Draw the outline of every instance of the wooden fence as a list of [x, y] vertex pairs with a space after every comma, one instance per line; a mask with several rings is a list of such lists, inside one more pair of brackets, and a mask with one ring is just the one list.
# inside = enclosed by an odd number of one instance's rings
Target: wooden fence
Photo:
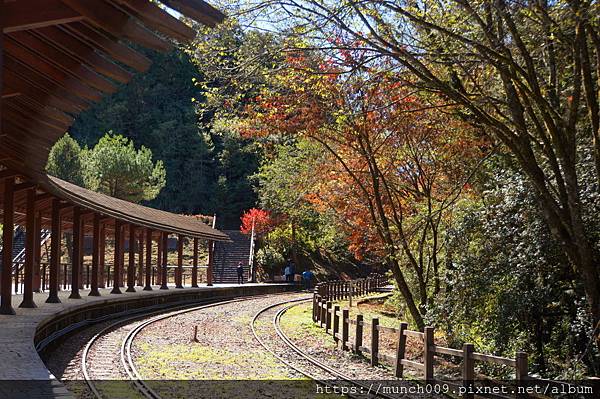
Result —
[[[465, 391], [465, 397], [472, 397], [475, 377], [475, 361], [502, 365], [514, 368], [516, 383], [520, 385], [527, 379], [532, 379], [528, 374], [528, 355], [524, 352], [516, 352], [515, 357], [511, 358], [502, 357], [475, 352], [473, 344], [465, 343], [461, 349], [448, 348], [436, 344], [434, 337], [435, 332], [433, 327], [425, 327], [424, 332], [408, 330], [408, 323], [402, 321], [397, 328], [379, 325], [379, 318], [373, 318], [370, 323], [363, 320], [363, 315], [358, 314], [351, 320], [348, 308], [340, 309], [340, 305], [333, 305], [333, 301], [347, 298], [352, 286], [357, 286], [357, 280], [353, 282], [342, 282], [340, 291], [340, 282], [321, 283], [315, 290], [313, 302], [313, 320], [328, 333], [332, 335], [336, 343], [341, 345], [342, 350], [352, 350], [355, 354], [369, 353], [371, 366], [377, 366], [381, 361], [393, 365], [395, 377], [402, 378], [405, 366], [421, 371], [427, 383], [434, 383], [434, 366], [436, 362], [436, 356], [447, 355], [461, 359], [462, 380], [461, 384]], [[423, 346], [422, 362], [406, 359], [406, 347], [407, 337], [415, 337]], [[395, 337], [395, 356], [391, 356], [381, 353], [379, 349], [380, 335], [383, 331]], [[363, 294], [375, 291], [376, 286], [381, 287], [383, 283], [379, 277], [371, 285], [367, 284], [366, 289], [355, 291], [354, 296], [359, 292]], [[363, 338], [365, 329], [370, 329], [370, 346], [363, 346]], [[364, 280], [358, 287], [365, 287]], [[350, 338], [350, 329], [355, 333]]]

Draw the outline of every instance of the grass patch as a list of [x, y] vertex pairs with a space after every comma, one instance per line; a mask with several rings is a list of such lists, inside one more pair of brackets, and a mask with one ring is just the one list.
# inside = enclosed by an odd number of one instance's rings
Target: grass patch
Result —
[[198, 344], [183, 344], [165, 345], [158, 348], [142, 343], [139, 347], [144, 354], [136, 358], [136, 363], [140, 372], [144, 377], [153, 379], [160, 378], [167, 379], [192, 380], [291, 380], [287, 371], [278, 360], [269, 354], [257, 348], [238, 348], [234, 351], [224, 347], [217, 348]]

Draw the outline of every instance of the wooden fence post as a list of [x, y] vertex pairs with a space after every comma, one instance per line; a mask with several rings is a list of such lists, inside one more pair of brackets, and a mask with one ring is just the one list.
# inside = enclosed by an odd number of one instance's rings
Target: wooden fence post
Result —
[[354, 340], [354, 352], [357, 354], [361, 353], [361, 351], [360, 347], [362, 346], [363, 342], [363, 315], [359, 313], [356, 317], [356, 326]]
[[330, 333], [329, 332], [331, 328], [331, 314], [332, 302], [330, 301], [329, 300], [326, 304], [326, 316], [325, 327], [326, 333]]
[[312, 309], [312, 318], [313, 322], [316, 322], [317, 320], [317, 315], [316, 311], [317, 307], [317, 298], [316, 294], [313, 294]]
[[342, 350], [348, 350], [349, 332], [349, 310], [350, 309], [346, 308], [342, 310]]
[[463, 365], [462, 370], [463, 386], [466, 390], [466, 392], [463, 396], [466, 398], [473, 398], [474, 396], [472, 392], [474, 381], [474, 360], [472, 357], [474, 350], [474, 345], [466, 342], [463, 346]]
[[325, 304], [326, 306], [326, 302], [323, 299], [321, 302], [320, 308], [321, 314], [320, 323], [320, 327], [323, 327], [327, 316], [326, 317], [326, 312], [327, 310]]
[[519, 389], [523, 389], [525, 385], [524, 383], [527, 378], [528, 374], [528, 357], [527, 353], [523, 352], [517, 352], [515, 357], [516, 369], [515, 377], [517, 384], [517, 397], [529, 397], [524, 391], [520, 392]]
[[336, 343], [336, 345], [339, 340], [338, 336], [339, 330], [339, 312], [340, 308], [339, 304], [334, 306], [333, 317], [333, 334], [334, 340]]
[[434, 353], [433, 349], [434, 341], [434, 331], [433, 327], [425, 327], [424, 332], [424, 359], [425, 379], [428, 384], [430, 384], [433, 382], [434, 370]]
[[401, 378], [403, 375], [403, 368], [402, 361], [405, 355], [406, 341], [406, 337], [405, 332], [408, 327], [408, 323], [404, 322], [401, 322], [399, 328], [397, 339], [397, 343], [395, 365], [395, 376]]
[[378, 328], [379, 322], [378, 318], [373, 318], [371, 322], [371, 366], [378, 366], [379, 339], [379, 333]]

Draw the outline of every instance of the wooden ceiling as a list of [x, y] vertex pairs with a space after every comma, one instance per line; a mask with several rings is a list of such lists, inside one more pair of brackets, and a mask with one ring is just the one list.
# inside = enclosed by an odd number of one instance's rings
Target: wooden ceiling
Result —
[[[173, 41], [189, 41], [195, 37], [195, 31], [160, 7], [160, 3], [202, 24], [213, 26], [225, 19], [223, 13], [201, 0], [164, 0], [152, 2], [148, 0], [0, 0], [0, 103], [0, 164], [22, 176], [20, 189], [25, 190], [25, 184], [36, 184], [39, 199], [38, 210], [46, 212], [54, 196], [65, 200], [65, 212], [72, 203], [88, 210], [146, 227], [220, 240], [227, 239], [225, 235], [195, 220], [128, 203], [82, 189], [46, 175], [45, 168], [50, 148], [65, 132], [78, 114], [100, 100], [104, 94], [115, 92], [119, 84], [126, 83], [138, 72], [145, 72], [151, 64], [145, 56], [130, 47], [131, 43], [163, 52], [173, 50]], [[18, 223], [23, 204], [24, 191], [16, 195]]]
[[[43, 173], [49, 150], [54, 142], [61, 137], [79, 113], [101, 99], [104, 94], [116, 92], [118, 83], [127, 83], [136, 71], [143, 72], [149, 68], [150, 62], [146, 57], [129, 47], [128, 42], [163, 52], [170, 51], [173, 47], [171, 40], [184, 41], [194, 39], [195, 31], [153, 2], [146, 0], [0, 0], [4, 55], [2, 61], [3, 84], [1, 88], [2, 102], [2, 130], [0, 134], [0, 160], [7, 166], [31, 175]], [[161, 3], [201, 23], [212, 26], [223, 20], [223, 14], [202, 0], [163, 0]]]

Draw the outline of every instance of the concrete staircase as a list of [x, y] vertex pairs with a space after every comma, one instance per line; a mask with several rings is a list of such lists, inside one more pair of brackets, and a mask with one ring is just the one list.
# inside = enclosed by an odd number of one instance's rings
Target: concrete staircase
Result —
[[241, 261], [245, 271], [245, 281], [247, 281], [249, 276], [249, 265], [250, 237], [234, 230], [226, 230], [222, 232], [225, 232], [233, 242], [215, 242], [215, 250], [213, 272], [213, 281], [216, 283], [237, 283], [237, 265]]

